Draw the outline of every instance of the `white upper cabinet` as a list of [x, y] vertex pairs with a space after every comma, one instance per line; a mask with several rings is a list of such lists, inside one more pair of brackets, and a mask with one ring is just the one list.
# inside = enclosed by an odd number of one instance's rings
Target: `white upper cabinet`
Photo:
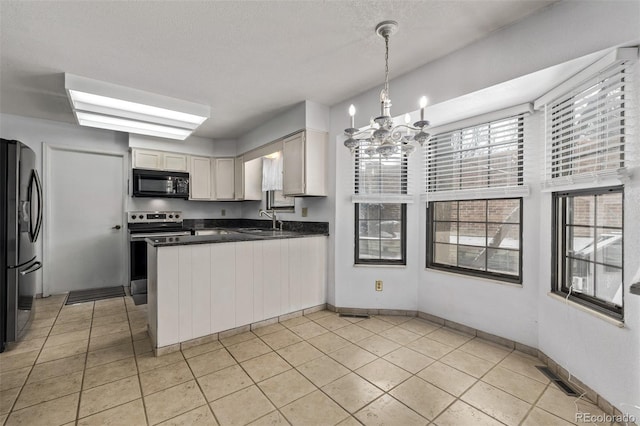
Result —
[[207, 157], [199, 157], [191, 156], [190, 179], [190, 200], [212, 200], [212, 171], [211, 158]]
[[235, 158], [213, 158], [214, 176], [214, 196], [216, 200], [235, 200]]
[[188, 169], [188, 155], [165, 152], [163, 158], [164, 156], [164, 170], [173, 171], [177, 171], [186, 172]]
[[184, 172], [188, 171], [188, 159], [187, 155], [160, 151], [150, 150], [132, 149], [132, 158], [133, 168], [174, 171]]
[[326, 167], [327, 133], [311, 130], [306, 130], [284, 139], [283, 144], [283, 193], [287, 196], [326, 196]]
[[209, 201], [215, 200], [222, 201], [233, 201], [235, 196], [235, 158], [216, 158], [191, 156], [190, 173], [190, 199]]
[[161, 170], [163, 164], [162, 157], [163, 153], [159, 151], [154, 151], [142, 150], [134, 149], [132, 152], [133, 168], [149, 169], [156, 170]]
[[234, 200], [244, 200], [244, 165], [243, 156], [239, 156], [235, 158], [234, 167]]

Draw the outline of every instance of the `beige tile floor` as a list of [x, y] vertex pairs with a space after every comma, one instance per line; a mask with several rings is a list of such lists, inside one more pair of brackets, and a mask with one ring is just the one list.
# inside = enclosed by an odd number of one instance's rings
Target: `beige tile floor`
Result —
[[64, 295], [37, 300], [35, 319], [24, 339], [0, 356], [0, 425], [143, 425], [147, 424], [186, 425], [290, 424], [295, 425], [493, 425], [567, 425], [574, 422], [577, 409], [596, 415], [603, 413], [590, 402], [565, 396], [534, 367], [541, 362], [531, 357], [417, 318], [382, 316], [366, 319], [342, 318], [333, 313], [322, 311], [160, 357], [154, 357], [146, 330], [146, 305], [136, 307], [128, 297], [64, 306]]

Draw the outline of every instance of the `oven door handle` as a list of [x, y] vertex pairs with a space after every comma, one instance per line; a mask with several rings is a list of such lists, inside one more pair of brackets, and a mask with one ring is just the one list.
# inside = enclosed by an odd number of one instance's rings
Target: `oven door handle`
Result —
[[186, 236], [191, 235], [191, 233], [187, 231], [182, 232], [168, 232], [160, 233], [138, 234], [130, 234], [130, 241], [141, 241], [147, 238], [161, 238], [165, 237]]

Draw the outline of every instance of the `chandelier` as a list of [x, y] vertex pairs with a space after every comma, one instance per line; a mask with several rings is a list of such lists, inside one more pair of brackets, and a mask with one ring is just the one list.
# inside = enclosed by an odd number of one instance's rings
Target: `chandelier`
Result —
[[380, 116], [371, 119], [371, 124], [368, 128], [361, 131], [354, 126], [356, 108], [353, 104], [349, 108], [349, 114], [351, 118], [350, 127], [345, 130], [346, 139], [344, 145], [354, 154], [358, 148], [363, 149], [366, 154], [371, 155], [379, 154], [384, 157], [388, 157], [394, 154], [402, 153], [408, 156], [415, 150], [417, 143], [421, 146], [426, 142], [430, 135], [423, 130], [430, 124], [424, 118], [424, 111], [427, 104], [427, 98], [423, 96], [420, 100], [420, 120], [409, 126], [410, 118], [409, 114], [405, 114], [405, 124], [394, 125], [394, 121], [390, 111], [392, 105], [389, 95], [389, 67], [388, 63], [389, 51], [389, 37], [398, 30], [398, 23], [394, 21], [383, 21], [376, 26], [375, 33], [385, 40], [385, 76], [384, 87], [380, 94]]

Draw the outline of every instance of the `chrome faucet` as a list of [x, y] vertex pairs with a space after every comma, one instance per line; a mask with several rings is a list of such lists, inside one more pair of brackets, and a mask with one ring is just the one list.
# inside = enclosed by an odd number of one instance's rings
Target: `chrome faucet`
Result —
[[271, 219], [272, 221], [272, 229], [274, 230], [278, 229], [275, 224], [278, 222], [279, 226], [279, 230], [282, 231], [282, 226], [283, 222], [282, 221], [277, 219], [275, 210], [268, 211], [261, 209], [259, 211], [259, 215], [261, 216], [265, 216]]

